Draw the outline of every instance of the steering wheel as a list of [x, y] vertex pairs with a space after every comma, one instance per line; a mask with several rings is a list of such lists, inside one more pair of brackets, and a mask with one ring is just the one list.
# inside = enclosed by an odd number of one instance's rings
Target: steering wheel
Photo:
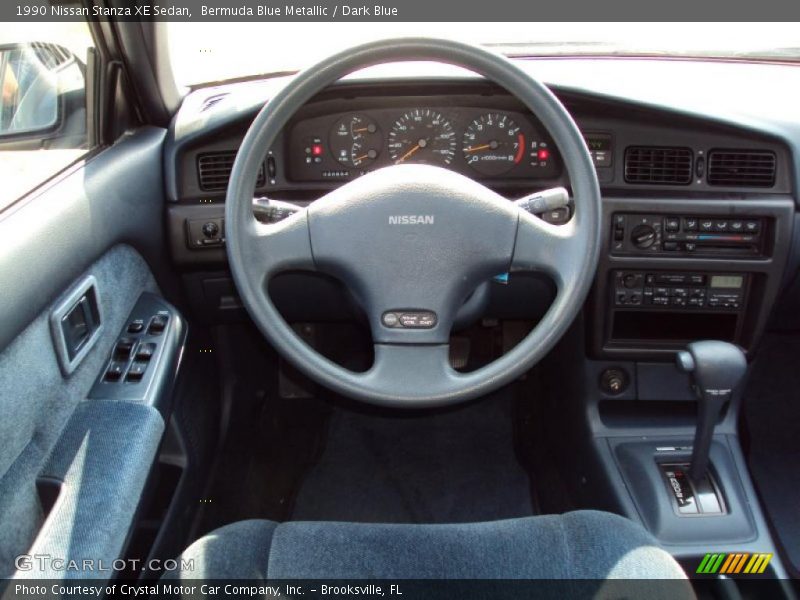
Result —
[[[601, 201], [596, 175], [582, 135], [564, 106], [547, 88], [500, 55], [463, 43], [436, 39], [406, 38], [368, 43], [337, 54], [300, 73], [261, 109], [245, 136], [234, 163], [226, 199], [227, 252], [235, 284], [252, 319], [278, 352], [311, 379], [345, 396], [377, 405], [413, 408], [447, 405], [474, 399], [507, 384], [538, 362], [558, 341], [579, 312], [593, 280], [598, 260]], [[418, 60], [435, 61], [463, 67], [496, 82], [516, 97], [539, 119], [559, 148], [571, 183], [575, 206], [575, 216], [564, 226], [551, 225], [517, 207], [514, 203], [469, 178], [443, 168], [421, 165], [396, 165], [376, 170], [345, 184], [283, 221], [266, 225], [253, 218], [252, 200], [258, 171], [270, 147], [296, 110], [324, 88], [356, 70], [381, 63]], [[508, 271], [537, 271], [547, 273], [556, 284], [557, 295], [541, 321], [517, 346], [493, 362], [471, 373], [456, 372], [449, 364], [449, 336], [454, 317], [467, 296], [489, 278]], [[268, 295], [269, 278], [285, 270], [315, 270], [335, 276], [352, 291], [367, 313], [374, 344], [374, 363], [367, 372], [353, 372], [334, 363], [308, 346], [283, 319]]]

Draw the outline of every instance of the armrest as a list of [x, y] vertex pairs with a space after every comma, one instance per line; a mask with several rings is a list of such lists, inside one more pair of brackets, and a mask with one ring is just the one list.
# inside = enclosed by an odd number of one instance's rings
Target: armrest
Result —
[[[164, 429], [163, 419], [156, 408], [140, 404], [102, 400], [88, 400], [77, 406], [40, 476], [63, 482], [60, 493], [30, 551], [29, 555], [49, 555], [53, 560], [44, 565], [34, 561], [32, 571], [17, 571], [14, 578], [40, 578], [59, 579], [78, 578], [108, 579], [112, 576], [111, 563], [121, 557], [148, 475], [153, 464]], [[58, 559], [83, 565], [84, 560], [91, 561], [96, 570], [64, 569], [51, 565]], [[100, 560], [107, 570], [98, 570]]]

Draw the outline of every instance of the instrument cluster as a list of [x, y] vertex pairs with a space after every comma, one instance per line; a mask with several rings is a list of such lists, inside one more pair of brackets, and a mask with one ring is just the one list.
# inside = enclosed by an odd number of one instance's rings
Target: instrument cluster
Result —
[[520, 113], [482, 108], [456, 108], [418, 107], [405, 109], [377, 109], [320, 116], [298, 122], [290, 130], [288, 142], [288, 177], [295, 181], [346, 181], [376, 169], [395, 164], [420, 163], [449, 168], [478, 179], [511, 178], [552, 178], [560, 175], [560, 166], [552, 143], [528, 117]]

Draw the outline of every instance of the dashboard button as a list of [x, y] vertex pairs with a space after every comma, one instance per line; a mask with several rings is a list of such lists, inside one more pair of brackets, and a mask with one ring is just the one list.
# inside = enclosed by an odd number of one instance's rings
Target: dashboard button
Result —
[[405, 328], [414, 328], [425, 329], [434, 327], [436, 323], [436, 317], [434, 313], [428, 312], [408, 312], [400, 314], [399, 319], [401, 326]]
[[683, 227], [684, 231], [697, 231], [698, 227], [698, 219], [694, 218], [684, 218], [683, 223]]

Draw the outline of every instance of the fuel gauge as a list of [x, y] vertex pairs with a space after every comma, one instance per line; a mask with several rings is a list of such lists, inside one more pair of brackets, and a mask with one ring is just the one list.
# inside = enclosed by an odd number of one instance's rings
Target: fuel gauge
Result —
[[380, 128], [374, 120], [364, 115], [355, 114], [342, 117], [332, 127], [329, 141], [333, 155], [342, 165], [359, 168], [365, 168], [375, 160], [379, 155], [383, 145], [383, 140]]

